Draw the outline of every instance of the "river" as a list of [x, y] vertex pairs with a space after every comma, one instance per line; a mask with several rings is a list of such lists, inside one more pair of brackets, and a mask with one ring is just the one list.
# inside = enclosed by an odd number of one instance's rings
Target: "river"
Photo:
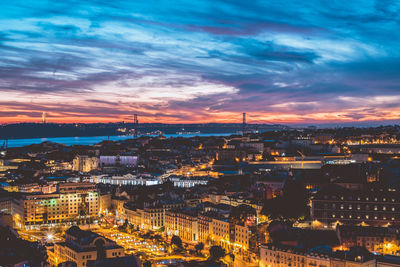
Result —
[[[21, 147], [33, 144], [39, 144], [46, 141], [68, 145], [93, 145], [101, 142], [105, 140], [116, 141], [121, 140], [132, 139], [133, 136], [120, 135], [122, 136], [103, 136], [81, 137], [62, 137], [42, 138], [20, 139], [8, 139], [8, 147]], [[213, 136], [229, 136], [236, 133], [201, 133], [199, 134], [164, 134], [164, 136], [168, 138], [171, 137], [191, 137], [198, 136], [202, 137]]]

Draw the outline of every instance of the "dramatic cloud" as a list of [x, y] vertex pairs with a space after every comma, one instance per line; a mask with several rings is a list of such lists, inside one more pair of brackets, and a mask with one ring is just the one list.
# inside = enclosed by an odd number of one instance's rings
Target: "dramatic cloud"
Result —
[[194, 0], [190, 1], [152, 0], [142, 1], [15, 0], [0, 2], [0, 122], [40, 121], [41, 112], [47, 112], [49, 121], [58, 122], [132, 121], [132, 113], [138, 113], [142, 121], [155, 122], [239, 122], [241, 112], [248, 112], [250, 121], [273, 123], [335, 123], [396, 122], [400, 117], [400, 16], [400, 4], [395, 1], [375, 0], [333, 1], [322, 4], [318, 1], [260, 1]]

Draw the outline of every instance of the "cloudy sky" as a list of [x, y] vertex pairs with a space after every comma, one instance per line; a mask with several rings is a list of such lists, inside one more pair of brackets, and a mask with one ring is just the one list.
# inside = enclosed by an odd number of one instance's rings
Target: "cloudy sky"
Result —
[[88, 122], [131, 121], [135, 112], [143, 122], [239, 122], [241, 112], [247, 112], [250, 122], [298, 124], [338, 123], [399, 122], [400, 112], [400, 2], [380, 0], [325, 1], [191, 0], [137, 0], [133, 1], [101, 0], [86, 1], [82, 0], [10, 0], [0, 2], [0, 122], [40, 121], [42, 112], [47, 112], [49, 122]]

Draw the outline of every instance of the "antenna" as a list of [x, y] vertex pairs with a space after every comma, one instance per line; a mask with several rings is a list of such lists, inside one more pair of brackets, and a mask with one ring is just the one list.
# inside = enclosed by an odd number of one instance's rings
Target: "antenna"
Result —
[[134, 114], [134, 122], [133, 120], [134, 126], [134, 138], [137, 138], [138, 136], [138, 128], [139, 124], [138, 119], [138, 115], [136, 114]]

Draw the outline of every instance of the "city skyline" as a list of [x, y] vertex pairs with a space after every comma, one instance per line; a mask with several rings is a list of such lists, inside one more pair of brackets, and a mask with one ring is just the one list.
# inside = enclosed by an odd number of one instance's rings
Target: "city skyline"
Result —
[[135, 1], [116, 1], [25, 1], [0, 2], [0, 123], [29, 122], [40, 122], [43, 116], [49, 122], [107, 122], [132, 121], [136, 112], [140, 117], [140, 122], [183, 123], [201, 123], [205, 122], [238, 123], [242, 112], [247, 112], [249, 123], [299, 124], [339, 124], [371, 125], [397, 123], [400, 119], [400, 73], [398, 43], [400, 38], [398, 13], [400, 5], [387, 1], [340, 1], [323, 5], [316, 1], [299, 2], [293, 1], [274, 4], [263, 1], [244, 2], [240, 1]]

